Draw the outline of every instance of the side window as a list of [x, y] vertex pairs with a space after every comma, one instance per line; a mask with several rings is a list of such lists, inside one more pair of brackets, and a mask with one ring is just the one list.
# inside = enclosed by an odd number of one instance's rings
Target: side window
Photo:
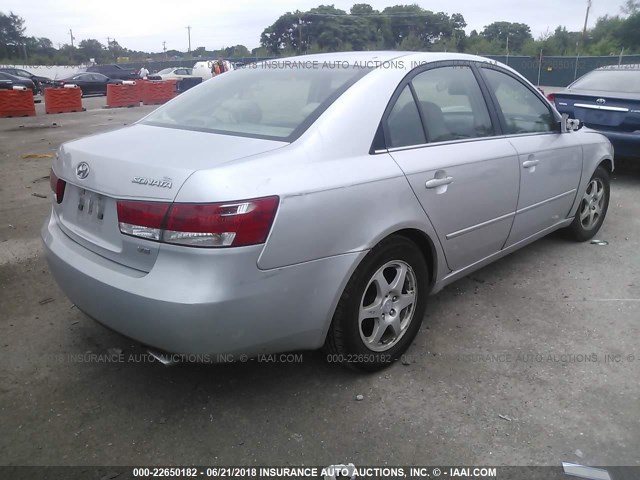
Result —
[[435, 142], [468, 138], [486, 137], [494, 134], [492, 123], [481, 91], [474, 74], [469, 66], [451, 66], [431, 69], [417, 75], [412, 81], [422, 112], [430, 142]]
[[387, 147], [391, 148], [415, 145], [425, 144], [426, 140], [422, 124], [418, 110], [409, 86], [406, 86], [398, 98], [387, 120], [387, 127], [390, 143]]
[[482, 70], [491, 90], [494, 92], [506, 122], [506, 133], [511, 134], [545, 132], [554, 131], [554, 118], [549, 107], [524, 85], [519, 81], [509, 75], [493, 69], [483, 68]]

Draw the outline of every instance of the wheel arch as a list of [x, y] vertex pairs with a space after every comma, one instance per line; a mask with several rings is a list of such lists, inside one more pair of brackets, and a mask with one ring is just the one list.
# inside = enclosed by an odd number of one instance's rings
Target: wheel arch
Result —
[[[603, 136], [599, 134], [596, 135], [590, 132], [586, 132], [584, 138], [591, 141], [583, 143], [583, 168], [578, 187], [577, 185], [575, 200], [566, 218], [570, 218], [575, 215], [585, 190], [591, 177], [598, 167], [601, 166], [605, 168], [610, 175], [615, 168], [613, 150], [609, 141]], [[593, 137], [601, 139], [601, 141], [593, 141]]]
[[601, 166], [605, 168], [608, 172], [610, 174], [612, 173], [614, 169], [614, 165], [613, 160], [609, 158], [605, 158], [600, 162], [598, 166]]
[[[429, 272], [429, 284], [428, 289], [429, 293], [433, 292], [438, 280], [439, 253], [437, 245], [428, 233], [418, 228], [412, 227], [402, 227], [389, 232], [377, 239], [373, 245], [366, 251], [367, 253], [376, 245], [392, 236], [402, 236], [410, 240], [415, 244], [424, 256]], [[329, 331], [337, 306], [339, 300], [349, 280], [360, 265], [367, 255], [363, 255], [353, 266], [347, 278], [341, 286], [331, 307], [329, 316], [324, 328], [322, 337], [324, 342]]]
[[396, 235], [406, 237], [417, 245], [424, 257], [429, 271], [429, 291], [431, 291], [436, 281], [437, 263], [437, 254], [435, 245], [432, 239], [423, 231], [413, 228], [406, 228], [392, 233], [388, 236]]

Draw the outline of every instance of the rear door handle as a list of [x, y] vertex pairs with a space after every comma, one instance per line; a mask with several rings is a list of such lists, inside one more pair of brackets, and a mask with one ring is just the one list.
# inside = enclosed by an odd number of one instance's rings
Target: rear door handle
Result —
[[522, 163], [522, 166], [525, 168], [530, 168], [535, 166], [538, 165], [539, 161], [540, 160], [527, 160]]
[[425, 185], [427, 189], [436, 188], [445, 185], [451, 184], [453, 181], [453, 177], [449, 176], [448, 177], [437, 179], [439, 178], [430, 179], [432, 180], [427, 181]]

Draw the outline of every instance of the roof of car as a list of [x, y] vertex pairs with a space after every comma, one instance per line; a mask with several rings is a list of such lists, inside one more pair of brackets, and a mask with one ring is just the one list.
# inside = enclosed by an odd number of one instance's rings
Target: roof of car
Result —
[[479, 56], [460, 53], [440, 52], [387, 51], [361, 51], [357, 52], [341, 52], [314, 54], [301, 56], [271, 59], [266, 61], [289, 62], [343, 62], [352, 63], [373, 62], [380, 63], [403, 59], [409, 59], [418, 60], [425, 63], [438, 61], [453, 60], [464, 60], [487, 61], [487, 59]]
[[1, 74], [2, 72], [3, 77], [8, 77], [12, 79], [20, 79], [22, 78], [4, 71], [0, 71]]

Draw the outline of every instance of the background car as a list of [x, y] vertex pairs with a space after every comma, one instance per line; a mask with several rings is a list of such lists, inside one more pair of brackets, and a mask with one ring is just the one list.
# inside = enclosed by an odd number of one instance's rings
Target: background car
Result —
[[172, 67], [170, 68], [166, 68], [156, 73], [150, 74], [147, 78], [151, 80], [183, 79], [184, 78], [197, 78], [193, 73], [193, 68], [177, 67]]
[[36, 75], [32, 73], [22, 69], [6, 67], [0, 68], [0, 72], [4, 72], [16, 76], [23, 78], [26, 78], [34, 82], [38, 93], [43, 93], [43, 89], [49, 86], [54, 86], [54, 81], [50, 78]]
[[76, 84], [81, 90], [83, 96], [88, 95], [106, 95], [107, 91], [107, 84], [121, 84], [123, 80], [112, 79], [101, 74], [97, 73], [80, 73], [71, 77], [57, 81], [58, 85], [63, 86], [66, 84]]
[[601, 67], [586, 74], [561, 91], [547, 96], [549, 100], [553, 101], [558, 111], [580, 120], [588, 127], [598, 131], [608, 137], [614, 147], [616, 157], [623, 157], [640, 159], [640, 64], [630, 64]]
[[[413, 342], [424, 316], [429, 295], [460, 278], [562, 227], [573, 240], [584, 241], [598, 233], [607, 213], [613, 165], [611, 143], [603, 136], [587, 129], [574, 131], [533, 85], [509, 67], [472, 55], [444, 53], [352, 52], [298, 57], [276, 69], [269, 62], [218, 76], [157, 109], [132, 126], [62, 144], [51, 170], [52, 211], [42, 230], [46, 256], [57, 283], [79, 309], [109, 327], [152, 347], [173, 353], [255, 355], [326, 347], [331, 361], [367, 370], [381, 369], [399, 358]], [[297, 60], [318, 64], [319, 68], [294, 68]]]
[[129, 80], [134, 80], [140, 78], [136, 70], [131, 68], [126, 68], [116, 64], [105, 64], [103, 65], [94, 65], [86, 68], [86, 73], [99, 73], [112, 79]]
[[11, 81], [15, 85], [21, 85], [31, 90], [35, 96], [38, 92], [37, 88], [34, 82], [28, 78], [16, 76], [5, 72], [0, 71], [0, 80], [4, 80]]

